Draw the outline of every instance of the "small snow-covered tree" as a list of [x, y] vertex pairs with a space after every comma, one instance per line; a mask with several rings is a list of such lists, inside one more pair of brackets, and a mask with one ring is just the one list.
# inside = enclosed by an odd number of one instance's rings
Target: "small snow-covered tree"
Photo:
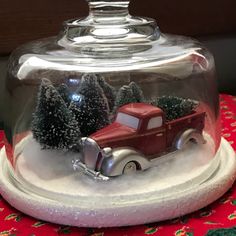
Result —
[[136, 102], [140, 103], [138, 102], [144, 102], [144, 98], [143, 93], [141, 89], [136, 83], [132, 81], [129, 85], [130, 89], [131, 87], [132, 93], [136, 101]]
[[[79, 104], [77, 101], [71, 101], [71, 102], [68, 108], [69, 108], [69, 109], [73, 115], [75, 119], [78, 123], [79, 129], [79, 131], [81, 127], [80, 128], [81, 124], [80, 125], [79, 120], [81, 120], [81, 114], [83, 114], [80, 109]], [[72, 150], [78, 152], [79, 152], [81, 147], [80, 146], [78, 141], [73, 147]], [[80, 132], [80, 136], [82, 137], [85, 135], [81, 133], [81, 130]]]
[[155, 99], [151, 104], [160, 108], [164, 111], [166, 115], [166, 119], [169, 121], [182, 117], [189, 114], [195, 109], [198, 104], [196, 101], [189, 99], [185, 99], [180, 97], [172, 96], [163, 96]]
[[32, 128], [33, 137], [38, 141], [43, 149], [62, 149], [67, 150], [77, 143], [80, 136], [80, 131], [78, 125], [78, 123], [75, 119], [72, 113], [67, 107], [64, 101], [56, 89], [49, 80], [43, 78], [40, 88], [37, 102], [36, 109], [33, 115]]
[[58, 86], [57, 90], [62, 98], [68, 107], [71, 101], [70, 98], [70, 93], [67, 85], [63, 83], [64, 84], [59, 85], [59, 88]]
[[107, 99], [109, 107], [110, 112], [112, 112], [115, 104], [115, 100], [116, 96], [115, 89], [105, 81], [105, 79], [100, 75], [96, 75], [97, 77], [98, 84], [99, 84], [103, 91]]
[[83, 98], [78, 106], [78, 115], [76, 115], [79, 123], [81, 132], [83, 136], [88, 136], [93, 133], [100, 129], [109, 124], [109, 107], [108, 102], [101, 87], [99, 85], [97, 81], [96, 75], [92, 74], [85, 74], [82, 78], [81, 84], [77, 92], [77, 93], [82, 95], [82, 99]]
[[121, 87], [118, 92], [116, 98], [115, 105], [115, 109], [116, 109], [122, 106], [130, 103], [134, 103], [136, 102], [136, 98], [133, 95], [133, 93], [131, 87], [127, 85], [125, 85]]
[[80, 105], [77, 103], [79, 102], [71, 101], [69, 108], [69, 109], [72, 113], [74, 116], [75, 120], [77, 120], [77, 122], [80, 118], [81, 111], [80, 109]]

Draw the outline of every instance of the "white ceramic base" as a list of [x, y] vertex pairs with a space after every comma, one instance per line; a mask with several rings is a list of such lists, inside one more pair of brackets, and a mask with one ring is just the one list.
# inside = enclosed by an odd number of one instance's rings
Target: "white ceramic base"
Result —
[[[81, 187], [81, 195], [78, 190], [72, 192], [76, 195], [70, 194], [60, 193], [60, 188], [55, 186], [56, 192], [49, 190], [52, 185], [44, 186], [39, 189], [37, 185], [39, 183], [31, 182], [37, 187], [36, 189], [40, 195], [36, 194], [31, 189], [27, 182], [22, 185], [15, 182], [11, 176], [8, 162], [3, 148], [0, 154], [0, 190], [3, 197], [13, 206], [23, 212], [37, 218], [55, 223], [78, 226], [91, 227], [104, 227], [133, 225], [154, 222], [177, 217], [192, 212], [205, 206], [214, 201], [226, 192], [232, 185], [236, 176], [236, 163], [235, 154], [231, 146], [222, 138], [221, 146], [217, 154], [210, 164], [201, 169], [198, 176], [194, 173], [192, 181], [190, 178], [186, 183], [170, 187], [167, 181], [165, 189], [154, 189], [149, 186], [142, 186], [146, 191], [136, 194], [128, 191], [127, 194], [116, 195], [112, 194], [106, 195], [107, 191], [100, 190], [99, 195], [95, 186], [103, 186], [106, 190], [106, 183], [98, 183], [83, 179], [87, 193]], [[122, 179], [124, 182], [122, 187], [130, 188], [128, 180]], [[47, 191], [48, 198], [44, 197]], [[152, 184], [151, 178], [148, 183]], [[113, 183], [114, 193], [116, 190]], [[90, 195], [87, 189], [90, 188]], [[26, 173], [23, 170], [22, 174]], [[26, 175], [21, 177], [28, 177]], [[23, 180], [28, 181], [24, 178]]]

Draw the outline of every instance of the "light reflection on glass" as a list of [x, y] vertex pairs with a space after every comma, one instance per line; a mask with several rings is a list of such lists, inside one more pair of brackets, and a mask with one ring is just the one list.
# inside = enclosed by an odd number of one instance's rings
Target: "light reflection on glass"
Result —
[[81, 102], [82, 98], [81, 95], [77, 94], [78, 93], [73, 93], [71, 96], [71, 100], [75, 102]]
[[70, 78], [69, 81], [70, 84], [74, 85], [78, 85], [80, 82], [80, 80], [78, 79], [74, 79]]

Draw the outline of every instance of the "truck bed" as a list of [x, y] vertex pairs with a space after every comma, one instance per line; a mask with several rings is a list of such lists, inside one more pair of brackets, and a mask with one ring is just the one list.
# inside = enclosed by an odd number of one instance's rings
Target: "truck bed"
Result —
[[184, 130], [192, 128], [197, 130], [201, 133], [202, 133], [204, 126], [205, 117], [206, 113], [205, 112], [201, 112], [195, 111], [194, 112], [188, 115], [174, 120], [169, 122], [166, 122], [166, 131], [167, 147], [170, 148], [172, 147], [174, 141], [178, 135], [182, 135], [181, 134]]

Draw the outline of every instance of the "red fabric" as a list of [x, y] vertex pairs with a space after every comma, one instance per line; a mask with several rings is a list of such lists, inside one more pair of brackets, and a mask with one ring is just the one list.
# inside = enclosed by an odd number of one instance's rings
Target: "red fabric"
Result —
[[[209, 229], [234, 227], [236, 224], [236, 183], [232, 189], [216, 202], [205, 208], [189, 215], [174, 220], [157, 223], [153, 223], [148, 225], [143, 225], [128, 227], [114, 228], [92, 229], [61, 226], [54, 224], [43, 222], [23, 214], [13, 208], [6, 202], [2, 199], [0, 199], [0, 236], [53, 236], [58, 235], [81, 236], [141, 236], [145, 235], [168, 236], [202, 236], [206, 234]], [[236, 151], [236, 97], [228, 95], [221, 95], [220, 106], [221, 108], [222, 136], [226, 138]], [[2, 141], [3, 137], [3, 132], [0, 132], [0, 145], [3, 145]]]

